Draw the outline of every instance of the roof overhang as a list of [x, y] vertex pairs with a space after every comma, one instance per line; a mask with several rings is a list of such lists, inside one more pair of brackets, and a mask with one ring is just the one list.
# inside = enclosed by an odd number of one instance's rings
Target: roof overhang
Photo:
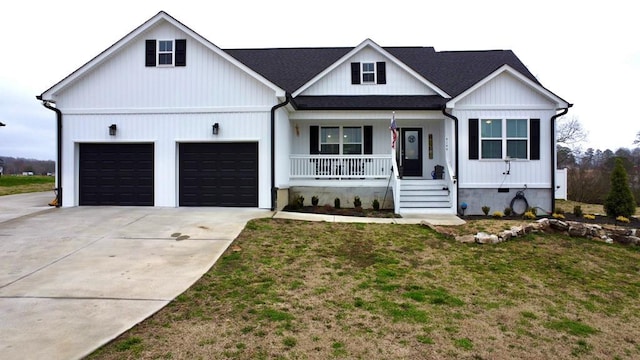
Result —
[[296, 97], [324, 77], [329, 73], [347, 61], [356, 54], [366, 47], [370, 47], [377, 51], [396, 65], [414, 77], [423, 84], [431, 89], [443, 98], [452, 98], [447, 93], [415, 71], [384, 49], [370, 39], [367, 39], [361, 43], [331, 65], [293, 92], [293, 97]]
[[385, 110], [393, 111], [398, 110], [441, 110], [447, 99], [437, 95], [407, 96], [367, 95], [365, 96], [299, 96], [293, 99], [296, 110]]
[[85, 64], [56, 84], [42, 93], [38, 98], [42, 100], [53, 100], [53, 96], [72, 84], [92, 69], [106, 61], [131, 41], [162, 21], [166, 21], [185, 33], [221, 57], [228, 61], [260, 82], [274, 91], [277, 97], [285, 97], [285, 90], [279, 87], [222, 50], [205, 38], [200, 35], [165, 12], [160, 10], [160, 12]]
[[556, 109], [564, 109], [572, 106], [572, 105], [539, 84], [533, 81], [514, 69], [510, 66], [505, 64], [475, 84], [474, 85], [446, 103], [446, 108], [455, 108], [457, 103], [493, 79], [504, 73], [508, 73], [531, 88], [535, 91], [551, 101], [551, 102], [555, 103]]

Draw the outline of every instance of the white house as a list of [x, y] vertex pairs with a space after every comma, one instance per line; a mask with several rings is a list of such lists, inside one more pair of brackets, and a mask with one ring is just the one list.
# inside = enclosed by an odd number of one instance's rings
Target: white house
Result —
[[[357, 194], [367, 208], [374, 198], [401, 213], [457, 213], [465, 202], [467, 214], [481, 213], [482, 205], [503, 211], [523, 188], [529, 206], [551, 210], [554, 204], [555, 172], [555, 119], [572, 105], [542, 86], [510, 50], [439, 52], [429, 47], [382, 47], [368, 39], [352, 48], [221, 49], [166, 13], [161, 12], [36, 98], [56, 113], [58, 125], [58, 187], [62, 205], [207, 206], [282, 207], [292, 196], [319, 196], [321, 203], [332, 203], [336, 196], [348, 207]], [[395, 117], [398, 139], [392, 149], [391, 117]], [[516, 205], [524, 206], [518, 195]]]

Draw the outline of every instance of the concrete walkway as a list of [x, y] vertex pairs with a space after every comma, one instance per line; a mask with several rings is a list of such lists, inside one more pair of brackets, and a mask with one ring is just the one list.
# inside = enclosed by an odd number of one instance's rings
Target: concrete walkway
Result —
[[[249, 219], [272, 216], [273, 212], [254, 209], [106, 207], [49, 208], [30, 202], [38, 195], [26, 194], [21, 201], [20, 196], [0, 197], [2, 220], [0, 224], [0, 359], [77, 359], [87, 355], [159, 310], [187, 289], [209, 269], [238, 235]], [[45, 204], [51, 200], [51, 196], [44, 196]], [[17, 208], [12, 213], [10, 203]]]
[[413, 224], [428, 223], [432, 225], [448, 225], [452, 226], [465, 224], [465, 221], [454, 215], [448, 214], [417, 214], [405, 215], [401, 218], [380, 218], [368, 217], [346, 216], [315, 214], [279, 211], [273, 216], [274, 218], [295, 220], [312, 221], [340, 222], [349, 223], [371, 223], [394, 224]]

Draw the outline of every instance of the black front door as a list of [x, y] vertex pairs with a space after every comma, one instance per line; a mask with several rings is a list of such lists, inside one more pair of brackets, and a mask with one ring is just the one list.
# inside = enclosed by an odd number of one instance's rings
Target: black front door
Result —
[[423, 176], [422, 159], [422, 129], [418, 128], [401, 128], [402, 138], [401, 152], [403, 171], [403, 176], [416, 176], [420, 177]]

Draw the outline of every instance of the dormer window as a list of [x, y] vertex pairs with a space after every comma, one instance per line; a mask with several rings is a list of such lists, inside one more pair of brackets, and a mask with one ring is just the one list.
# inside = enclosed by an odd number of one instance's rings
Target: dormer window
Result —
[[186, 66], [186, 39], [166, 40], [147, 39], [145, 43], [145, 67], [179, 67]]
[[360, 84], [386, 84], [386, 62], [353, 62], [351, 65], [351, 83], [355, 85]]
[[372, 84], [376, 83], [375, 78], [376, 73], [375, 70], [375, 63], [371, 62], [371, 63], [364, 62], [360, 64], [362, 68], [361, 75], [361, 83], [364, 84], [368, 84], [366, 83]]

